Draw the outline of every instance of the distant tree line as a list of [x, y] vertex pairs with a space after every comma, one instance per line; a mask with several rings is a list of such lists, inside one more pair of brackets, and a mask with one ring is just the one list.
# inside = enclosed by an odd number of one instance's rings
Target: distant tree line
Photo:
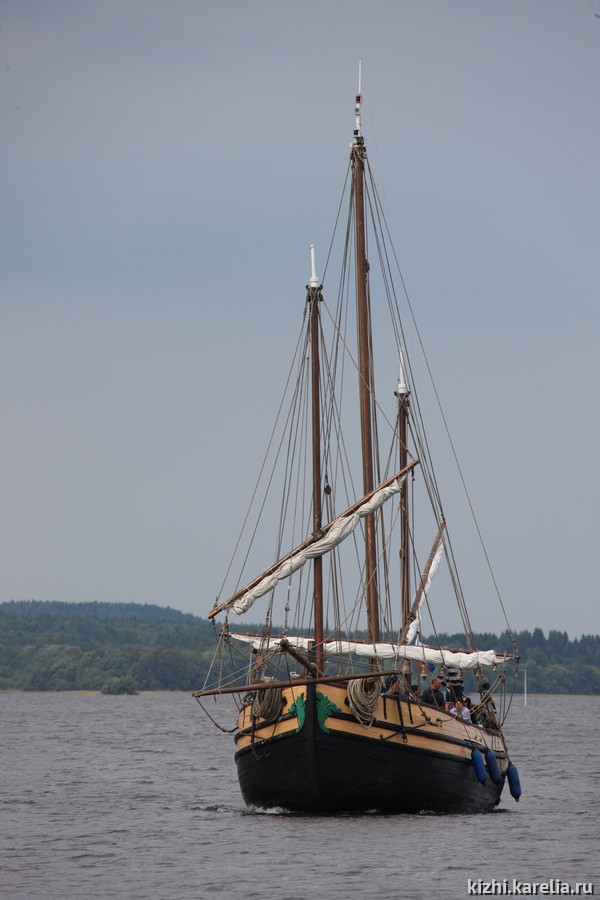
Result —
[[56, 602], [20, 601], [0, 604], [0, 689], [45, 690], [103, 690], [108, 693], [131, 692], [135, 690], [193, 690], [201, 687], [214, 652], [215, 632], [208, 621], [167, 608], [138, 604], [87, 603], [71, 604]]
[[[30, 600], [0, 604], [0, 689], [47, 691], [76, 690], [95, 690], [107, 693], [132, 693], [138, 690], [193, 690], [201, 688], [210, 666], [215, 648], [215, 629], [207, 620], [168, 608], [138, 604], [87, 603], [73, 604]], [[546, 693], [600, 694], [600, 636], [589, 635], [570, 640], [566, 632], [550, 631], [546, 637], [541, 628], [535, 628], [533, 632], [523, 631], [514, 635], [521, 657], [521, 673], [516, 686], [517, 691], [523, 691], [523, 671], [526, 666], [528, 691]], [[476, 646], [512, 652], [514, 648], [508, 631], [498, 636], [485, 633], [475, 635]], [[441, 645], [451, 648], [465, 647], [464, 634], [438, 634]]]
[[[527, 671], [527, 691], [533, 693], [564, 694], [600, 694], [600, 635], [587, 635], [570, 640], [566, 631], [549, 630], [548, 636], [538, 627], [531, 632], [527, 630], [515, 633], [514, 638], [520, 657], [519, 676], [514, 688], [517, 693], [522, 693], [524, 688], [524, 672]], [[491, 633], [474, 634], [476, 646], [483, 649], [490, 648], [504, 652], [515, 652], [510, 633], [504, 632], [498, 636]], [[464, 646], [464, 634], [438, 634], [439, 644], [451, 648]], [[433, 639], [426, 639], [426, 643], [433, 643]]]

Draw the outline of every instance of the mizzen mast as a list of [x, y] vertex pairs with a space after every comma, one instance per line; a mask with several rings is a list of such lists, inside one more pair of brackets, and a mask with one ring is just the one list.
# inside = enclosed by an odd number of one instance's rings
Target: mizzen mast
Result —
[[[409, 553], [409, 510], [408, 485], [405, 480], [400, 495], [401, 538], [400, 552], [401, 564], [401, 619], [403, 627], [408, 620], [410, 612], [410, 576]], [[406, 381], [403, 352], [400, 350], [398, 383], [395, 395], [398, 401], [398, 429], [399, 451], [399, 468], [406, 466], [408, 459], [407, 438], [409, 407], [409, 391]]]
[[[411, 616], [410, 593], [409, 498], [409, 490], [407, 480], [404, 481], [400, 495], [400, 551], [401, 577], [401, 614], [402, 636], [404, 642], [410, 626]], [[400, 349], [398, 386], [395, 394], [398, 401], [398, 423], [399, 461], [400, 465], [406, 465], [408, 458], [407, 438], [409, 410], [409, 389], [406, 383], [403, 351]], [[402, 674], [406, 682], [407, 689], [410, 690], [412, 683], [412, 667], [409, 659], [403, 659], [402, 664]]]
[[[359, 89], [356, 96], [354, 137], [351, 153], [355, 210], [356, 267], [360, 415], [363, 479], [363, 491], [365, 495], [371, 492], [374, 486], [373, 461], [372, 380], [371, 327], [368, 288], [368, 267], [366, 255], [366, 234], [364, 188], [364, 178], [366, 150], [361, 130], [361, 67], [359, 63]], [[365, 566], [368, 636], [370, 641], [378, 642], [380, 638], [379, 607], [377, 575], [377, 552], [375, 518], [373, 514], [365, 518]]]

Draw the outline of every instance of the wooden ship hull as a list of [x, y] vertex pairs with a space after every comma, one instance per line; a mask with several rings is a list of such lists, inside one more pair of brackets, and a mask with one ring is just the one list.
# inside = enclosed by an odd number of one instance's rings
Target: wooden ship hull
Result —
[[[504, 784], [508, 762], [501, 737], [481, 727], [462, 722], [442, 710], [391, 696], [381, 696], [372, 723], [365, 727], [352, 715], [344, 686], [315, 684], [282, 689], [281, 713], [272, 720], [254, 717], [251, 705], [244, 706], [240, 714], [235, 756], [242, 795], [249, 806], [261, 808], [277, 807], [296, 812], [325, 813], [378, 811], [392, 813], [414, 813], [425, 811], [444, 813], [489, 812], [498, 805]], [[499, 783], [494, 783], [489, 773], [484, 785], [478, 779], [472, 751], [478, 751], [483, 759], [490, 749], [494, 753], [500, 773]]]

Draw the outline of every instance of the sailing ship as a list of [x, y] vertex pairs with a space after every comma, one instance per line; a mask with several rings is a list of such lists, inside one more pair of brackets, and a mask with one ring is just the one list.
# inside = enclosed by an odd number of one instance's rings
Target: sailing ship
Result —
[[[513, 797], [520, 798], [519, 774], [511, 761], [502, 728], [519, 656], [509, 628], [509, 648], [479, 650], [475, 643], [440, 496], [410, 356], [406, 320], [415, 325], [408, 293], [402, 312], [393, 279], [403, 283], [369, 162], [361, 123], [362, 95], [359, 83], [351, 148], [341, 206], [334, 231], [341, 246], [341, 277], [332, 290], [333, 304], [326, 302], [328, 277], [317, 277], [314, 245], [302, 314], [302, 329], [284, 392], [290, 410], [282, 402], [261, 471], [266, 488], [257, 487], [245, 522], [253, 539], [246, 544], [237, 539], [243, 565], [229, 572], [208, 616], [215, 626], [216, 651], [205, 685], [193, 695], [215, 723], [214, 713], [206, 708], [208, 698], [235, 701], [235, 725], [225, 729], [235, 733], [235, 758], [242, 795], [248, 806], [304, 812], [474, 813], [494, 810], [507, 780]], [[443, 600], [454, 593], [464, 638], [463, 648], [442, 646], [443, 640], [423, 639], [434, 592], [433, 578], [444, 562]], [[274, 563], [251, 579], [244, 568], [252, 557], [262, 518], [275, 533]], [[386, 339], [394, 345], [387, 357], [388, 387], [384, 401], [375, 392], [375, 346]], [[265, 621], [249, 634], [239, 632], [238, 618], [260, 607]], [[455, 714], [465, 694], [476, 694], [471, 717]], [[283, 499], [271, 500], [278, 470], [282, 471]], [[423, 485], [429, 517], [418, 506], [419, 484]], [[441, 692], [428, 690], [435, 677], [446, 680]], [[386, 305], [392, 317], [391, 326], [381, 324]], [[354, 433], [347, 437], [347, 416], [354, 419]]]

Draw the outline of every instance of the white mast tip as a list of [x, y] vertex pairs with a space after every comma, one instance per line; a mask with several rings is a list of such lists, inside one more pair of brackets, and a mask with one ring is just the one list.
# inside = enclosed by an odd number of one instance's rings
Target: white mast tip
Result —
[[397, 397], [403, 396], [409, 393], [408, 388], [406, 383], [404, 363], [404, 357], [402, 348], [400, 348], [399, 359], [399, 372], [397, 389], [395, 393]]
[[319, 279], [316, 274], [315, 247], [314, 243], [310, 245], [311, 267], [310, 288], [319, 288]]
[[355, 140], [359, 140], [362, 144], [361, 123], [361, 113], [362, 91], [362, 61], [359, 59], [359, 68], [358, 91], [356, 96], [355, 111], [355, 125], [354, 134]]

